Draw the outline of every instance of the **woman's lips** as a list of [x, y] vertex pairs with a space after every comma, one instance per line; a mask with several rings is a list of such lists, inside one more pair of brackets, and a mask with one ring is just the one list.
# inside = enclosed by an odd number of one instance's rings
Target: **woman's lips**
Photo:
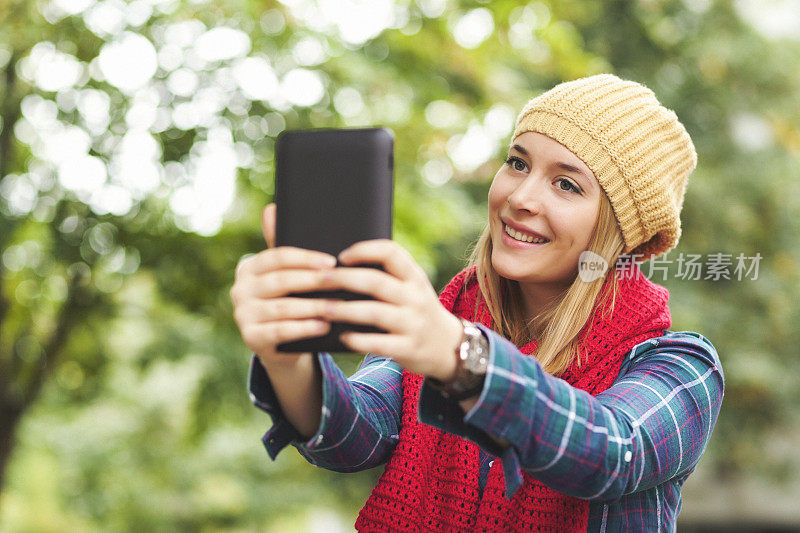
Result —
[[501, 229], [502, 235], [502, 241], [504, 245], [510, 248], [519, 249], [531, 249], [536, 247], [540, 247], [550, 243], [549, 241], [542, 243], [530, 243], [516, 240], [507, 234], [504, 227]]
[[500, 222], [503, 227], [503, 231], [512, 230], [511, 232], [514, 233], [519, 232], [526, 236], [531, 236], [535, 237], [535, 240], [539, 239], [545, 239], [549, 241], [549, 239], [535, 231], [526, 228], [507, 221], [501, 217]]

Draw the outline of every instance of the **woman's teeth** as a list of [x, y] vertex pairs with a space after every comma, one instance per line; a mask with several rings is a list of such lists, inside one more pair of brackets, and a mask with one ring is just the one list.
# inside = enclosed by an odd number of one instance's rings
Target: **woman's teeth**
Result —
[[549, 239], [539, 238], [535, 238], [532, 236], [524, 234], [515, 230], [504, 224], [504, 228], [506, 233], [510, 236], [516, 240], [529, 243], [538, 244], [549, 242]]

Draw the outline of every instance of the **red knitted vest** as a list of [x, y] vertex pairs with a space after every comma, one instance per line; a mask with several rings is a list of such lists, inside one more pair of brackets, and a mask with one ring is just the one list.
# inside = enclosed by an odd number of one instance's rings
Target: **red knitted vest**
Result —
[[[403, 371], [403, 406], [399, 441], [377, 485], [360, 513], [355, 525], [358, 531], [539, 531], [563, 532], [586, 531], [590, 502], [561, 494], [547, 487], [527, 473], [523, 473], [524, 482], [511, 500], [505, 499], [501, 460], [493, 463], [482, 496], [479, 491], [479, 448], [475, 443], [418, 422], [418, 405], [423, 376]], [[666, 289], [647, 280], [636, 265], [628, 265], [617, 271], [619, 287], [612, 314], [604, 317], [609, 302], [604, 299], [580, 334], [581, 364], [573, 363], [561, 377], [574, 386], [595, 395], [609, 387], [617, 377], [624, 357], [636, 345], [650, 338], [660, 336], [672, 324], [667, 304], [669, 294]], [[441, 304], [456, 315], [491, 327], [492, 319], [482, 298], [475, 309], [476, 298], [480, 293], [474, 266], [457, 274], [440, 295]], [[526, 354], [532, 354], [537, 346], [535, 341], [519, 349]], [[607, 281], [601, 293], [606, 295]]]

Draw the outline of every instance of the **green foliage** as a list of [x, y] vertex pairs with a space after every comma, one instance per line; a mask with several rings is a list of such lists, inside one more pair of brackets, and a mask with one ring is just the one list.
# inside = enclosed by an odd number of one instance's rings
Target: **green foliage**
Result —
[[[0, 496], [0, 529], [9, 531], [118, 530], [299, 530], [334, 519], [348, 528], [380, 472], [341, 475], [310, 468], [291, 448], [270, 462], [258, 440], [270, 420], [248, 403], [245, 387], [249, 357], [234, 326], [228, 294], [238, 258], [264, 248], [259, 213], [274, 193], [273, 140], [284, 128], [386, 126], [396, 133], [394, 238], [411, 252], [439, 290], [463, 266], [467, 251], [485, 223], [487, 190], [510, 134], [513, 117], [529, 97], [564, 79], [608, 71], [646, 83], [683, 120], [696, 145], [700, 159], [684, 201], [682, 244], [670, 254], [762, 254], [757, 280], [680, 280], [673, 265], [664, 284], [670, 289], [674, 328], [700, 331], [717, 346], [727, 377], [725, 405], [702, 468], [709, 480], [767, 479], [788, 486], [800, 479], [800, 464], [778, 445], [797, 433], [800, 380], [793, 362], [798, 344], [800, 253], [796, 245], [800, 224], [800, 118], [798, 114], [800, 44], [796, 38], [762, 31], [749, 3], [695, 0], [482, 2], [450, 0], [440, 12], [434, 2], [396, 1], [394, 26], [372, 35], [357, 33], [378, 26], [378, 17], [359, 28], [334, 24], [336, 13], [313, 11], [322, 2], [191, 1], [88, 2], [0, 0], [0, 401], [3, 456], [13, 449]], [[149, 41], [121, 72], [99, 58], [132, 34]], [[494, 25], [484, 41], [469, 43], [482, 28], [458, 28], [475, 8], [490, 13]], [[319, 82], [321, 92], [304, 104], [281, 85], [299, 67], [303, 90]], [[157, 54], [152, 73], [137, 87], [124, 87], [146, 60], [149, 45]], [[490, 149], [482, 159], [461, 147], [471, 132], [482, 132]], [[209, 44], [201, 54], [202, 41], [215, 27], [242, 30]], [[244, 69], [242, 58], [259, 58], [260, 70]], [[356, 357], [338, 356], [342, 368], [353, 371]], [[123, 157], [127, 142], [133, 142], [133, 162]], [[245, 35], [241, 50], [227, 51]]]

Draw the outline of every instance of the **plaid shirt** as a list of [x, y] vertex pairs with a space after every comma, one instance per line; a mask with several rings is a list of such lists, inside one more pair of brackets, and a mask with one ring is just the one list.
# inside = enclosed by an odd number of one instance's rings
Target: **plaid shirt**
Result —
[[[513, 494], [522, 482], [521, 470], [530, 473], [554, 490], [591, 501], [588, 531], [674, 531], [681, 504], [680, 487], [697, 464], [707, 444], [721, 406], [724, 386], [723, 374], [715, 348], [698, 333], [666, 331], [664, 335], [636, 345], [623, 362], [619, 376], [611, 387], [595, 397], [543, 372], [536, 360], [521, 353], [510, 341], [480, 324], [476, 324], [489, 338], [490, 361], [482, 393], [469, 414], [424, 382], [420, 400], [420, 421], [474, 441], [480, 446], [480, 489], [484, 488], [490, 464], [501, 459], [508, 493]], [[250, 363], [249, 392], [254, 404], [271, 415], [274, 423], [262, 439], [271, 459], [290, 443], [312, 464], [338, 472], [353, 472], [385, 464], [397, 443], [402, 403], [402, 368], [389, 359], [367, 354], [358, 371], [347, 379], [327, 352], [317, 355], [323, 377], [323, 403], [320, 430], [307, 441], [299, 441], [299, 435], [282, 414], [266, 373], [255, 356]], [[505, 438], [512, 444], [504, 449], [487, 435]]]

